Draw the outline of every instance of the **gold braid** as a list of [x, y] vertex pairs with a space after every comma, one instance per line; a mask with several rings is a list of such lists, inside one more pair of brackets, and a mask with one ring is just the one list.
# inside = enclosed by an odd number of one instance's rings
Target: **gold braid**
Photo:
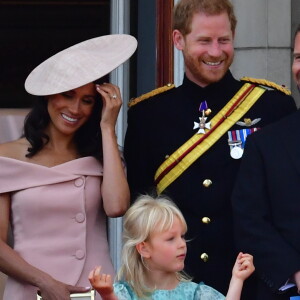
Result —
[[128, 106], [129, 108], [144, 100], [154, 96], [163, 92], [171, 89], [175, 87], [175, 85], [173, 84], [167, 84], [166, 86], [160, 87], [151, 91], [136, 98], [131, 99], [128, 104]]
[[254, 83], [265, 86], [273, 88], [278, 90], [286, 94], [287, 95], [291, 95], [291, 91], [287, 88], [283, 86], [277, 84], [271, 81], [270, 81], [263, 79], [259, 79], [248, 77], [243, 77], [239, 80], [248, 82], [253, 83]]

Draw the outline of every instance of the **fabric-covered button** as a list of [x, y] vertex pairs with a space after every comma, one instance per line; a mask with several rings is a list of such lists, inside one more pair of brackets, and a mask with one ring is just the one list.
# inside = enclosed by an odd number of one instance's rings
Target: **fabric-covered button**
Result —
[[85, 256], [85, 252], [83, 250], [79, 249], [80, 250], [77, 250], [75, 254], [76, 258], [80, 260], [84, 258]]
[[81, 223], [85, 221], [85, 215], [82, 213], [78, 213], [77, 215], [76, 213], [75, 220], [79, 223]]
[[84, 183], [84, 179], [82, 178], [77, 178], [74, 183], [75, 186], [77, 187], [81, 187]]

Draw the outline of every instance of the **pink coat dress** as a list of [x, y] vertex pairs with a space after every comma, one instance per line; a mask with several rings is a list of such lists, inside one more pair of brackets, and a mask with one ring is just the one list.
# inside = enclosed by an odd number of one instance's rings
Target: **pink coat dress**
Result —
[[[12, 224], [15, 251], [29, 263], [48, 273], [56, 279], [68, 284], [86, 287], [90, 285], [87, 274], [97, 265], [103, 265], [103, 272], [115, 275], [109, 252], [106, 230], [106, 216], [103, 209], [100, 186], [102, 179], [102, 166], [94, 157], [86, 157], [67, 162], [50, 168], [39, 165], [8, 158], [0, 157], [0, 193], [11, 192], [11, 200]], [[3, 300], [35, 300], [37, 288], [8, 277]]]

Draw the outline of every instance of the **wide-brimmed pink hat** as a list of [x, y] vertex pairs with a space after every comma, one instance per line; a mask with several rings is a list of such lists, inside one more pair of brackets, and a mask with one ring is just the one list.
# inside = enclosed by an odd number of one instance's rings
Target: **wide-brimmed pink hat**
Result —
[[68, 48], [52, 56], [39, 65], [30, 73], [25, 82], [25, 88], [27, 92], [33, 95], [43, 96], [60, 93], [74, 89], [96, 80], [106, 75], [130, 58], [137, 48], [137, 41], [133, 36], [125, 34], [113, 34], [94, 38], [84, 41]]

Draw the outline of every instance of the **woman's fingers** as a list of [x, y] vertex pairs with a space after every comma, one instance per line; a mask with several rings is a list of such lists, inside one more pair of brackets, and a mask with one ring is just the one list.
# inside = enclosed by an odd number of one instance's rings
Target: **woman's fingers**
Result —
[[122, 102], [120, 91], [118, 86], [108, 83], [100, 85], [96, 85], [97, 90], [101, 95], [104, 99], [105, 101], [114, 103], [115, 102], [117, 103]]
[[112, 128], [114, 129], [117, 119], [122, 103], [122, 101], [119, 88], [113, 84], [107, 83], [108, 84], [96, 85], [96, 87], [97, 91], [101, 94], [102, 98], [103, 104], [101, 115], [101, 127], [102, 129], [107, 128]]

